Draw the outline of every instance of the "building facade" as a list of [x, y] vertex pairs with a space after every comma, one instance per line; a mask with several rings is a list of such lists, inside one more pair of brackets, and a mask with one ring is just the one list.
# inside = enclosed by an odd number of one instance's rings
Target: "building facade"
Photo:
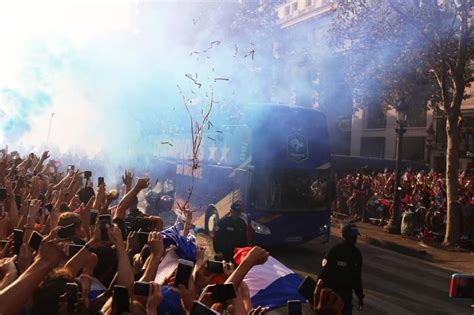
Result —
[[280, 84], [283, 90], [289, 91], [290, 104], [317, 108], [326, 114], [328, 122], [333, 154], [350, 155], [351, 136], [350, 131], [352, 111], [352, 95], [349, 86], [345, 83], [343, 70], [344, 56], [338, 52], [330, 44], [329, 31], [336, 6], [333, 1], [325, 0], [287, 0], [276, 6], [281, 34], [277, 44], [278, 52], [285, 75]]
[[[286, 0], [276, 6], [280, 25], [283, 33], [280, 43], [284, 62], [289, 77], [304, 77], [309, 84], [297, 87], [292, 87], [295, 99], [302, 98], [308, 103], [326, 113], [330, 130], [331, 140], [336, 142], [332, 152], [336, 154], [387, 159], [395, 159], [397, 136], [395, 130], [398, 126], [397, 120], [401, 119], [394, 109], [383, 109], [380, 101], [374, 100], [354, 110], [349, 86], [341, 84], [343, 73], [337, 73], [344, 61], [343, 55], [331, 49], [328, 38], [328, 28], [336, 7], [335, 2], [330, 0]], [[431, 110], [420, 106], [408, 106], [408, 111], [402, 119], [406, 122], [407, 130], [404, 135], [402, 159], [424, 162], [438, 170], [443, 170], [445, 163], [446, 140], [445, 119]], [[461, 132], [460, 169], [474, 169], [474, 97], [465, 101], [462, 106], [463, 122]], [[469, 93], [474, 96], [474, 86]], [[324, 86], [329, 84], [332, 88]]]
[[[399, 118], [396, 110], [392, 109], [383, 112], [380, 104], [377, 106], [367, 106], [356, 111], [352, 118], [351, 141], [351, 156], [372, 157], [386, 159], [396, 159], [396, 144], [397, 138], [395, 130], [398, 126], [397, 121]], [[433, 111], [422, 109], [418, 112], [408, 112], [406, 116], [407, 132], [404, 134], [402, 158], [407, 160], [418, 161], [428, 160], [428, 151], [426, 149], [429, 126], [433, 123]]]
[[[461, 108], [462, 119], [460, 135], [459, 169], [474, 172], [474, 87], [471, 86], [468, 90], [467, 94], [472, 96], [464, 101]], [[428, 146], [430, 153], [430, 159], [431, 164], [435, 169], [444, 170], [446, 161], [446, 123], [445, 118], [441, 115], [434, 115], [433, 124], [433, 137]]]

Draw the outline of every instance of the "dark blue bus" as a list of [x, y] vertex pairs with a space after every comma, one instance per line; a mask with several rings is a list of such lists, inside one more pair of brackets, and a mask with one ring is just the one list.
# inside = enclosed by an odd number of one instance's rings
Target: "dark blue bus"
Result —
[[[243, 219], [250, 224], [253, 244], [264, 246], [275, 246], [302, 243], [318, 237], [328, 238], [330, 231], [330, 207], [329, 184], [331, 172], [331, 164], [330, 147], [325, 116], [320, 112], [312, 109], [277, 105], [266, 105], [247, 110], [238, 123], [215, 126], [205, 134], [199, 154], [200, 166], [194, 173], [194, 187], [190, 202], [192, 208], [198, 210], [193, 222], [211, 234], [219, 219], [228, 213], [231, 204], [239, 200], [244, 206]], [[188, 133], [168, 135], [174, 145], [159, 149], [157, 155], [167, 170], [166, 178], [172, 178], [177, 201], [182, 202], [186, 199], [193, 181], [190, 161], [192, 149], [191, 138]]]

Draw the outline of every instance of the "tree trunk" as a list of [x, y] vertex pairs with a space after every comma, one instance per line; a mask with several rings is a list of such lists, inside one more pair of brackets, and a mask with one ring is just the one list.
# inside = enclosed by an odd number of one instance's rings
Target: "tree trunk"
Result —
[[444, 241], [444, 245], [451, 245], [459, 239], [459, 208], [456, 204], [458, 199], [458, 185], [459, 151], [459, 118], [454, 116], [448, 117], [446, 126], [447, 138], [446, 165], [446, 184], [447, 200], [446, 229]]

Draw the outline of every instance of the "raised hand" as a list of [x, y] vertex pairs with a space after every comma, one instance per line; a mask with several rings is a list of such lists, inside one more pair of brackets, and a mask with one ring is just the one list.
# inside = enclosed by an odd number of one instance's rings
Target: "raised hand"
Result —
[[15, 254], [13, 257], [9, 257], [1, 259], [0, 260], [0, 274], [4, 275], [8, 273], [12, 273], [17, 274], [17, 270], [15, 265], [15, 261], [17, 258], [17, 256]]
[[41, 200], [35, 199], [33, 200], [31, 200], [28, 212], [28, 218], [31, 219], [35, 219], [41, 207]]
[[269, 256], [269, 253], [261, 247], [256, 246], [254, 247], [253, 247], [245, 258], [244, 260], [249, 263], [253, 266], [264, 264], [267, 260]]
[[78, 195], [74, 195], [74, 196], [69, 203], [68, 207], [72, 210], [76, 210], [77, 209], [81, 206], [81, 202], [80, 199]]
[[100, 184], [102, 185], [99, 185], [96, 196], [94, 206], [93, 204], [93, 208], [100, 211], [102, 207], [102, 205], [105, 201], [106, 195], [106, 189], [105, 184]]
[[196, 258], [195, 269], [199, 269], [205, 265], [205, 256], [206, 248], [201, 246], [198, 246], [196, 249]]
[[150, 248], [152, 255], [160, 257], [164, 257], [163, 256], [165, 250], [163, 240], [163, 236], [158, 232], [150, 232], [148, 236], [148, 241], [147, 243]]
[[107, 226], [107, 231], [110, 241], [115, 245], [117, 249], [124, 249], [125, 251], [125, 246], [124, 242], [122, 238], [122, 233], [120, 229], [116, 226]]
[[67, 257], [62, 247], [59, 239], [57, 235], [58, 231], [58, 228], [53, 229], [41, 242], [37, 258], [47, 264], [51, 266], [56, 266], [62, 260], [66, 259]]
[[50, 158], [49, 151], [44, 151], [41, 158], [41, 162], [42, 160], [43, 162]]
[[127, 237], [126, 246], [126, 250], [129, 255], [133, 255], [139, 252], [140, 250], [140, 244], [138, 240], [138, 234], [136, 231], [132, 231]]
[[152, 282], [150, 282], [150, 286], [149, 293], [147, 300], [146, 305], [147, 314], [152, 315], [152, 314], [156, 314], [159, 306], [163, 299], [163, 294], [162, 294], [160, 285], [156, 283]]
[[135, 186], [138, 190], [140, 190], [148, 188], [150, 183], [150, 179], [147, 177], [142, 177], [144, 178], [139, 178]]
[[184, 310], [188, 313], [192, 310], [192, 306], [197, 297], [196, 296], [196, 292], [194, 286], [194, 282], [193, 277], [190, 277], [190, 279], [187, 289], [183, 284], [179, 285], [178, 291], [180, 296], [181, 302], [182, 305]]
[[124, 184], [128, 187], [131, 187], [133, 181], [134, 175], [130, 170], [125, 170], [123, 177], [122, 175], [122, 180]]
[[224, 274], [225, 278], [231, 277], [230, 276], [235, 270], [235, 265], [231, 262], [225, 262], [224, 260], [223, 264]]

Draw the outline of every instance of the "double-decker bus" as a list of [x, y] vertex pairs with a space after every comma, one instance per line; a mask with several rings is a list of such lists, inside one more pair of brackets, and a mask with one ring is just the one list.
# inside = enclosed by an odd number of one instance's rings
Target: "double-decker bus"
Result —
[[192, 173], [192, 147], [189, 133], [178, 133], [166, 135], [172, 145], [157, 148], [160, 167], [165, 173], [165, 178], [172, 180], [177, 201], [183, 202], [189, 195], [190, 188], [193, 187], [189, 204], [198, 210], [193, 223], [211, 234], [219, 220], [228, 213], [231, 204], [236, 201], [241, 201], [245, 210], [241, 217], [251, 226], [253, 244], [264, 246], [275, 246], [302, 243], [318, 237], [328, 238], [330, 231], [330, 186], [331, 164], [330, 147], [325, 116], [321, 112], [307, 108], [273, 105], [265, 105], [246, 110], [245, 114], [231, 124], [216, 125], [204, 134], [199, 154], [200, 167]]

